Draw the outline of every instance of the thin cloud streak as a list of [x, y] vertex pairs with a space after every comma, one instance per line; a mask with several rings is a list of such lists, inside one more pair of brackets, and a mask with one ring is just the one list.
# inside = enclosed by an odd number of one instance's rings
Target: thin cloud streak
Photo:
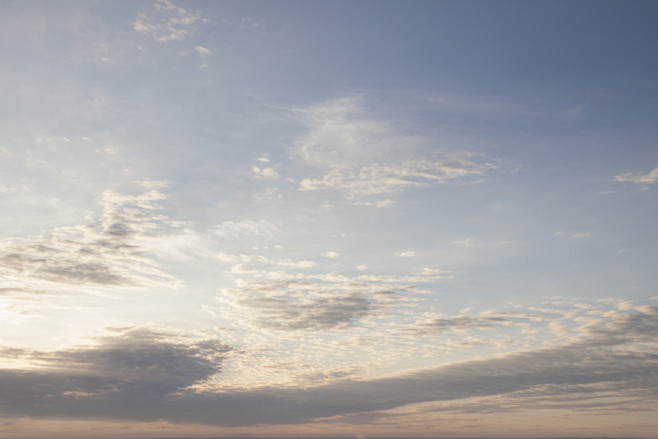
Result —
[[613, 178], [612, 182], [628, 182], [638, 184], [655, 184], [658, 180], [658, 166], [650, 171], [644, 174], [640, 172], [636, 173], [631, 172], [617, 175]]

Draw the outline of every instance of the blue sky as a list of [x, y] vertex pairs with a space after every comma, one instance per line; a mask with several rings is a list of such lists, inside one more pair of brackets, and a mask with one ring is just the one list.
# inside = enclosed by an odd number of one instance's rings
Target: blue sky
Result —
[[94, 438], [266, 436], [425, 437], [655, 437], [657, 409], [658, 261], [658, 123], [657, 5], [653, 2], [299, 1], [158, 1], [122, 2], [5, 1], [0, 19], [1, 82], [0, 164], [0, 435], [9, 438]]

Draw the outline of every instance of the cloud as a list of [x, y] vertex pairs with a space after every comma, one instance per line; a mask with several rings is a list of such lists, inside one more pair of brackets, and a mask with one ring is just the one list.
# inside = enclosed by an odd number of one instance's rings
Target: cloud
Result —
[[[415, 300], [412, 295], [419, 292], [414, 284], [435, 282], [450, 276], [440, 270], [426, 268], [410, 275], [402, 276], [367, 274], [361, 274], [353, 277], [335, 273], [325, 273], [309, 270], [317, 266], [313, 261], [295, 261], [268, 258], [261, 256], [219, 254], [220, 260], [234, 264], [228, 272], [236, 277], [235, 287], [222, 289], [217, 299], [222, 305], [214, 312], [223, 313], [245, 325], [263, 329], [283, 331], [320, 331], [332, 329], [338, 330], [370, 323], [372, 319], [398, 312]], [[338, 257], [336, 252], [328, 252], [323, 257]], [[297, 269], [291, 272], [279, 268]], [[367, 269], [361, 265], [361, 270]]]
[[644, 174], [640, 173], [626, 173], [617, 175], [613, 178], [612, 182], [627, 182], [639, 184], [643, 184], [647, 185], [656, 183], [658, 180], [658, 166], [648, 172]]
[[365, 117], [365, 111], [362, 99], [354, 97], [347, 97], [328, 101], [317, 105], [293, 110], [294, 114], [308, 129], [307, 133], [297, 140], [294, 144], [293, 153], [301, 162], [319, 167], [332, 166], [349, 166], [371, 161], [370, 155], [378, 150], [382, 153], [388, 149], [398, 146], [390, 134], [390, 127], [386, 123]]
[[449, 330], [457, 330], [486, 328], [490, 328], [505, 322], [506, 319], [499, 317], [481, 317], [459, 316], [460, 317], [448, 318], [435, 318], [425, 322], [419, 323], [417, 325], [418, 330], [424, 333], [439, 332]]
[[595, 234], [591, 231], [588, 231], [584, 232], [580, 232], [571, 234], [571, 238], [575, 240], [579, 240], [589, 238], [593, 236]]
[[245, 220], [240, 222], [230, 221], [226, 221], [213, 227], [211, 230], [213, 234], [220, 236], [228, 236], [232, 237], [247, 236], [269, 236], [277, 230], [277, 227], [269, 221], [263, 220], [256, 221], [252, 220]]
[[426, 187], [451, 182], [477, 182], [497, 166], [484, 162], [472, 153], [460, 150], [425, 157], [419, 152], [430, 140], [398, 134], [391, 124], [368, 116], [362, 98], [346, 97], [303, 109], [297, 109], [293, 112], [309, 131], [293, 144], [293, 155], [303, 164], [313, 166], [316, 174], [301, 179], [298, 188], [302, 192], [336, 190], [345, 192], [350, 200], [356, 204], [383, 207], [390, 205], [393, 200], [367, 201], [362, 198], [395, 194], [410, 188]]
[[[408, 300], [398, 296], [395, 292], [384, 289], [385, 285], [368, 283], [338, 282], [323, 282], [313, 281], [310, 276], [299, 280], [269, 280], [240, 282], [238, 287], [224, 289], [217, 298], [222, 305], [222, 309], [230, 314], [242, 316], [239, 320], [244, 324], [249, 322], [257, 328], [284, 331], [320, 331], [332, 329], [344, 329], [360, 323], [359, 321], [368, 317], [382, 314], [393, 305]], [[243, 271], [232, 271], [232, 273], [257, 275], [258, 271], [251, 268]]]
[[[153, 4], [154, 10], [154, 14], [138, 13], [138, 19], [133, 22], [133, 29], [150, 36], [156, 41], [161, 43], [173, 41], [180, 41], [186, 39], [191, 32], [195, 30], [198, 23], [205, 21], [198, 11], [190, 11], [174, 5], [170, 0], [158, 0]], [[201, 54], [206, 54], [209, 52], [204, 47], [198, 46], [194, 49]]]
[[331, 297], [313, 298], [300, 298], [289, 295], [282, 295], [271, 297], [250, 297], [236, 300], [236, 305], [248, 308], [257, 315], [255, 321], [258, 327], [262, 328], [282, 330], [311, 330], [315, 331], [347, 327], [357, 320], [369, 314], [373, 303], [365, 297], [358, 295], [335, 295], [328, 292]]
[[[304, 268], [310, 268], [317, 265], [315, 261], [307, 260], [276, 259], [272, 259], [262, 256], [255, 256], [242, 254], [234, 255], [223, 253], [218, 253], [215, 257], [222, 262], [236, 264], [234, 263], [242, 262], [243, 263], [238, 265], [246, 268], [249, 263], [255, 262], [259, 264], [267, 264], [281, 267]], [[238, 266], [232, 266], [231, 271], [238, 270]], [[250, 269], [248, 271], [254, 271], [256, 270]]]
[[374, 164], [365, 166], [356, 171], [340, 169], [334, 169], [320, 177], [312, 177], [303, 179], [298, 187], [302, 191], [337, 190], [346, 191], [351, 197], [390, 194], [396, 193], [404, 189], [415, 187], [428, 187], [434, 184], [442, 184], [452, 181], [476, 181], [482, 177], [490, 170], [495, 169], [495, 165], [478, 163], [464, 156], [436, 160], [424, 159], [410, 160], [395, 164]]
[[[3, 356], [31, 362], [33, 366], [23, 371], [0, 370], [2, 394], [8, 389], [13, 397], [3, 399], [0, 403], [3, 413], [25, 410], [24, 404], [28, 404], [37, 412], [46, 414], [52, 409], [51, 404], [57, 405], [60, 400], [73, 405], [87, 401], [92, 404], [102, 401], [109, 406], [124, 404], [138, 410], [140, 404], [177, 392], [200, 383], [221, 371], [222, 364], [233, 348], [216, 339], [196, 340], [160, 332], [155, 332], [147, 328], [132, 327], [112, 330], [119, 334], [98, 338], [95, 345], [48, 352], [17, 349], [3, 349]], [[55, 408], [54, 415], [71, 415]]]
[[113, 191], [104, 192], [101, 201], [103, 210], [97, 224], [92, 224], [58, 228], [52, 231], [50, 236], [31, 241], [6, 241], [0, 244], [0, 261], [1, 287], [29, 290], [59, 290], [64, 288], [114, 287], [157, 285], [173, 287], [179, 283], [176, 279], [160, 270], [156, 261], [147, 254], [147, 243], [165, 222], [165, 218], [154, 213], [159, 207], [155, 202], [165, 198], [164, 194], [154, 189], [140, 195], [126, 195]]
[[[397, 375], [366, 380], [344, 379], [323, 385], [305, 388], [278, 388], [270, 386], [249, 390], [215, 390], [193, 387], [219, 372], [231, 348], [218, 341], [170, 340], [167, 336], [135, 328], [122, 329], [121, 335], [100, 339], [98, 346], [45, 353], [6, 349], [4, 355], [28, 358], [45, 366], [26, 370], [5, 369], [0, 371], [0, 394], [5, 396], [0, 404], [5, 415], [13, 416], [129, 419], [148, 420], [162, 419], [172, 422], [185, 422], [232, 426], [304, 423], [336, 416], [369, 413], [377, 417], [394, 416], [391, 412], [383, 412], [418, 403], [437, 403], [436, 410], [487, 411], [487, 397], [503, 398], [507, 410], [525, 410], [524, 403], [542, 401], [545, 407], [555, 407], [555, 395], [561, 395], [567, 406], [582, 409], [601, 410], [600, 398], [623, 389], [623, 397], [645, 401], [645, 407], [654, 407], [658, 397], [658, 361], [655, 354], [658, 331], [658, 307], [642, 306], [630, 311], [612, 311], [581, 326], [580, 336], [565, 345], [513, 353], [494, 358], [466, 361]], [[608, 402], [613, 407], [618, 407], [618, 402]]]
[[451, 245], [467, 247], [474, 247], [476, 246], [475, 241], [474, 239], [469, 237], [459, 241], [451, 241], [450, 244]]
[[399, 257], [403, 257], [407, 258], [415, 256], [415, 252], [413, 251], [403, 251], [399, 253], [398, 254]]
[[527, 321], [537, 322], [544, 321], [546, 317], [535, 314], [512, 312], [489, 311], [475, 316], [462, 315], [454, 317], [430, 316], [414, 323], [411, 327], [402, 329], [401, 332], [406, 334], [421, 335], [423, 336], [442, 333], [448, 331], [462, 332], [467, 330], [476, 329], [490, 329], [501, 326], [526, 326]]
[[274, 167], [263, 167], [253, 166], [252, 171], [255, 177], [259, 179], [276, 179], [280, 176], [277, 171]]
[[332, 251], [322, 252], [321, 256], [326, 258], [335, 259], [340, 257], [340, 255], [338, 252], [334, 251]]
[[194, 48], [197, 53], [203, 56], [212, 53], [211, 50], [207, 49], [206, 47], [200, 46], [195, 46]]

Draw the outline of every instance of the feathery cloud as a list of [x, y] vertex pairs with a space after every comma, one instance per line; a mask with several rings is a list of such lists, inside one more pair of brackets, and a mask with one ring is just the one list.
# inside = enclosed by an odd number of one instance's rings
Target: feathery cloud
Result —
[[146, 243], [163, 223], [164, 218], [155, 213], [158, 208], [156, 202], [165, 198], [163, 193], [155, 189], [139, 195], [126, 195], [113, 191], [105, 191], [101, 201], [103, 211], [97, 224], [82, 225], [55, 229], [49, 236], [29, 242], [6, 241], [0, 245], [0, 255], [2, 280], [0, 286], [30, 290], [57, 290], [74, 288], [133, 287], [152, 285], [176, 286], [179, 282], [174, 277], [160, 270], [157, 262], [147, 254]]
[[[155, 11], [151, 14], [141, 13], [138, 14], [138, 19], [133, 22], [133, 28], [137, 31], [143, 33], [152, 37], [155, 41], [163, 43], [173, 41], [180, 41], [186, 39], [192, 31], [196, 30], [196, 25], [204, 20], [199, 11], [190, 11], [175, 5], [169, 0], [156, 0], [153, 6]], [[196, 50], [201, 54], [206, 54], [210, 52], [203, 47], [197, 46]]]
[[[388, 123], [367, 117], [362, 99], [350, 98], [332, 100], [321, 105], [296, 110], [296, 115], [308, 126], [308, 132], [294, 144], [295, 156], [303, 163], [323, 171], [322, 175], [303, 178], [299, 184], [299, 191], [339, 190], [346, 192], [348, 197], [357, 204], [367, 204], [382, 207], [389, 205], [391, 200], [387, 199], [380, 203], [364, 202], [363, 197], [395, 194], [409, 188], [428, 187], [453, 181], [476, 182], [496, 168], [495, 164], [480, 161], [474, 154], [465, 151], [446, 153], [439, 158], [422, 156], [416, 150], [425, 140], [396, 134], [394, 128]], [[417, 157], [409, 159], [410, 154]]]
[[627, 182], [639, 184], [643, 184], [647, 185], [656, 183], [658, 180], [658, 166], [646, 173], [626, 173], [617, 175], [613, 178], [612, 182]]

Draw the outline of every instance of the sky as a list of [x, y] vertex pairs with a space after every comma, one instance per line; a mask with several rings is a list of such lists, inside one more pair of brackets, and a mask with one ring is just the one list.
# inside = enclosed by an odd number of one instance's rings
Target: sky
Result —
[[352, 437], [478, 438], [613, 437], [657, 438], [658, 424], [658, 70], [658, 3], [651, 1], [173, 1], [4, 1], [0, 18], [0, 232], [0, 436], [8, 439], [57, 438]]

